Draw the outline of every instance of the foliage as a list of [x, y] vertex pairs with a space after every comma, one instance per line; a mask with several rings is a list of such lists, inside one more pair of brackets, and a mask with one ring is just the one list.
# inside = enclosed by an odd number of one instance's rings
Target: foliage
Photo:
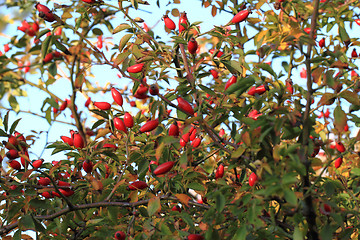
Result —
[[[70, 109], [73, 118], [67, 120], [76, 130], [47, 145], [55, 153], [64, 152], [67, 158], [57, 162], [44, 161], [39, 168], [27, 155], [36, 139], [29, 136], [25, 141], [15, 130], [19, 121], [10, 122], [7, 114], [2, 118], [3, 158], [16, 158], [8, 163], [22, 159], [22, 169], [2, 169], [1, 222], [0, 233], [3, 239], [20, 239], [25, 230], [35, 230], [39, 239], [111, 239], [117, 231], [124, 231], [129, 239], [184, 239], [190, 234], [200, 234], [206, 239], [349, 239], [358, 237], [360, 177], [358, 148], [359, 133], [354, 133], [359, 125], [358, 111], [360, 102], [358, 93], [360, 89], [355, 54], [348, 57], [350, 48], [360, 43], [347, 32], [358, 28], [353, 17], [360, 3], [354, 0], [276, 1], [220, 1], [202, 0], [202, 5], [214, 15], [225, 13], [236, 14], [247, 9], [252, 11], [245, 20], [228, 19], [207, 32], [200, 32], [200, 22], [193, 22], [176, 8], [169, 15], [170, 19], [182, 19], [175, 30], [165, 29], [168, 36], [159, 36], [145, 25], [141, 26], [140, 9], [155, 7], [155, 3], [136, 0], [119, 0], [118, 4], [99, 1], [73, 1], [66, 5], [55, 5], [52, 12], [43, 11], [34, 1], [7, 1], [5, 6], [31, 13], [19, 26], [19, 34], [12, 37], [9, 45], [13, 54], [0, 55], [0, 97], [8, 99], [13, 111], [22, 111], [17, 98], [26, 95], [25, 88], [36, 88], [48, 94], [41, 109], [49, 124], [56, 122], [62, 113]], [[114, 103], [87, 103], [88, 111], [81, 111], [76, 107], [78, 95], [111, 90], [113, 85], [100, 87], [90, 80], [95, 65], [115, 68], [129, 84], [118, 92], [126, 103], [136, 104], [138, 109], [132, 108], [133, 127], [120, 98], [114, 93]], [[67, 78], [72, 87], [70, 99], [60, 99], [50, 87], [61, 78]], [[110, 49], [102, 38], [105, 33], [121, 35], [121, 40]], [[200, 46], [194, 55], [187, 52], [188, 43], [194, 44], [193, 37]], [[91, 116], [98, 119], [89, 127], [85, 120]], [[116, 17], [125, 19], [119, 26], [112, 25]], [[38, 74], [42, 75], [36, 84], [30, 78]], [[13, 157], [10, 149], [16, 150], [20, 155]], [[10, 140], [14, 134], [17, 140]], [[332, 116], [328, 110], [334, 109]]]

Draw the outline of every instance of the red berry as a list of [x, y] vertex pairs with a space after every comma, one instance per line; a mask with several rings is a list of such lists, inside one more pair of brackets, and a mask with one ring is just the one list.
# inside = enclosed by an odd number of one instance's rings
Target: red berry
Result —
[[160, 175], [165, 174], [170, 171], [173, 167], [175, 163], [174, 161], [168, 161], [170, 162], [166, 162], [158, 166], [153, 172], [154, 175]]
[[225, 130], [223, 129], [221, 129], [219, 133], [219, 136], [222, 137], [225, 135]]
[[7, 44], [5, 44], [4, 47], [4, 51], [5, 53], [9, 51], [10, 49], [9, 45]]
[[137, 73], [141, 72], [144, 65], [143, 63], [139, 63], [141, 64], [136, 64], [131, 66], [127, 68], [127, 71], [131, 73]]
[[198, 48], [198, 44], [196, 40], [194, 39], [196, 38], [191, 38], [187, 45], [189, 53], [193, 55], [197, 53], [196, 52]]
[[49, 53], [44, 57], [43, 62], [43, 63], [47, 63], [51, 61], [54, 57], [52, 53]]
[[310, 34], [311, 28], [305, 28], [304, 31], [308, 34]]
[[62, 29], [63, 28], [60, 27], [56, 28], [54, 35], [58, 35], [58, 36], [62, 34]]
[[108, 143], [107, 143], [103, 145], [103, 148], [112, 148], [116, 150], [117, 149], [116, 145]]
[[246, 10], [243, 10], [239, 12], [233, 17], [232, 22], [233, 23], [238, 23], [243, 21], [247, 18], [250, 13], [249, 10], [245, 9]]
[[89, 107], [89, 106], [91, 102], [91, 98], [90, 97], [86, 100], [85, 105], [85, 107]]
[[195, 148], [199, 146], [201, 142], [201, 139], [199, 138], [195, 138], [192, 142], [191, 144], [193, 148]]
[[40, 177], [39, 181], [38, 179], [38, 184], [44, 186], [45, 186], [49, 185], [51, 181], [50, 180], [48, 177]]
[[232, 85], [237, 82], [237, 76], [233, 75], [234, 76], [231, 76], [229, 80], [227, 82], [225, 86], [225, 90], [226, 90]]
[[287, 91], [291, 94], [293, 94], [294, 90], [293, 89], [293, 83], [291, 79], [287, 79], [286, 82], [286, 87]]
[[93, 163], [91, 161], [87, 160], [86, 159], [83, 163], [83, 168], [86, 173], [91, 173], [93, 169]]
[[360, 26], [360, 19], [355, 19], [357, 20], [353, 20]]
[[217, 71], [215, 69], [211, 69], [210, 72], [214, 79], [217, 79], [219, 75]]
[[337, 158], [334, 162], [334, 164], [335, 168], [339, 168], [342, 164], [343, 160], [342, 157]]
[[[179, 33], [180, 33], [185, 30], [185, 27], [187, 27], [188, 27], [188, 21], [187, 16], [185, 12], [184, 12], [180, 14], [179, 23]], [[186, 26], [184, 27], [183, 25], [184, 25]]]
[[189, 142], [190, 138], [190, 132], [186, 133], [181, 136], [181, 138], [185, 143]]
[[120, 106], [124, 105], [123, 104], [123, 98], [120, 92], [114, 88], [111, 89], [112, 96], [115, 102]]
[[174, 211], [181, 212], [182, 211], [180, 206], [178, 205], [174, 205], [171, 210]]
[[61, 138], [65, 144], [66, 143], [69, 144], [71, 146], [73, 146], [73, 139], [69, 137], [65, 136], [61, 136]]
[[98, 36], [97, 40], [98, 38], [97, 43], [97, 47], [100, 49], [102, 49], [103, 45], [103, 42], [102, 35]]
[[81, 0], [84, 2], [89, 4], [97, 2], [94, 0]]
[[183, 111], [192, 116], [194, 115], [194, 111], [192, 107], [189, 103], [190, 102], [188, 102], [181, 97], [177, 97], [178, 107]]
[[46, 6], [39, 3], [38, 2], [35, 6], [36, 9], [40, 12], [50, 12], [50, 9]]
[[94, 102], [94, 104], [93, 102], [94, 106], [102, 110], [109, 110], [111, 108], [111, 104], [110, 104], [107, 102]]
[[325, 37], [323, 37], [319, 42], [319, 47], [323, 48], [324, 46], [325, 48]]
[[346, 150], [344, 146], [341, 142], [337, 142], [336, 144], [336, 148], [339, 152], [343, 153], [341, 152], [345, 152], [345, 150]]
[[68, 105], [68, 99], [65, 99], [61, 105], [60, 105], [59, 109], [60, 111], [64, 111]]
[[35, 169], [40, 168], [42, 164], [44, 161], [43, 159], [39, 159], [34, 161], [33, 162], [32, 164]]
[[157, 120], [151, 120], [149, 121], [142, 126], [139, 131], [142, 133], [147, 132], [149, 132], [153, 130], [159, 125], [159, 121]]
[[64, 181], [60, 181], [60, 179], [57, 183], [58, 186], [66, 187], [70, 187], [72, 185], [69, 183]]
[[150, 85], [149, 91], [151, 95], [155, 96], [159, 94], [159, 89], [157, 85], [155, 84], [151, 84], [153, 85]]
[[[221, 57], [224, 53], [222, 51], [218, 51], [216, 56], [219, 57]], [[210, 54], [213, 54], [217, 51], [215, 49], [211, 49], [210, 51], [209, 49]]]
[[344, 131], [346, 132], [349, 131], [349, 126], [346, 124], [344, 127]]
[[139, 190], [144, 189], [148, 187], [147, 183], [143, 181], [136, 181], [132, 183], [126, 188], [129, 190]]
[[16, 170], [20, 170], [21, 169], [21, 165], [18, 161], [14, 160], [11, 160], [7, 163], [9, 163], [10, 167]]
[[15, 159], [19, 157], [19, 155], [18, 151], [14, 149], [10, 149], [6, 154], [6, 156], [10, 159]]
[[125, 240], [126, 236], [126, 234], [122, 231], [117, 231], [115, 234], [115, 239], [118, 240]]
[[249, 184], [251, 187], [254, 186], [257, 181], [257, 176], [253, 171], [249, 177]]
[[73, 144], [75, 148], [80, 148], [80, 149], [84, 148], [85, 145], [83, 137], [79, 134], [81, 133], [75, 133], [73, 136]]
[[180, 145], [183, 147], [185, 147], [187, 143], [188, 142], [185, 142], [181, 137], [180, 141]]
[[358, 55], [356, 50], [355, 47], [352, 51], [351, 56], [353, 58], [358, 58]]
[[187, 239], [190, 240], [204, 240], [204, 237], [202, 235], [198, 234], [192, 234], [188, 235]]
[[130, 113], [126, 112], [124, 115], [124, 123], [126, 127], [131, 128], [134, 126], [134, 121], [132, 115]]
[[179, 136], [179, 128], [176, 122], [172, 124], [171, 125], [169, 128], [169, 133], [168, 131], [169, 136], [173, 136], [175, 137]]
[[189, 140], [192, 141], [194, 141], [196, 137], [197, 130], [194, 128], [193, 128], [189, 131], [190, 135]]
[[223, 164], [220, 164], [217, 169], [215, 175], [215, 179], [218, 179], [223, 177], [224, 173], [224, 168]]
[[258, 117], [262, 115], [262, 113], [260, 113], [256, 110], [252, 110], [248, 115], [248, 117], [254, 119], [252, 120], [257, 120]]
[[10, 135], [8, 139], [8, 143], [12, 144], [15, 148], [18, 144], [19, 144], [18, 139], [16, 136], [12, 135]]
[[25, 167], [27, 168], [30, 160], [29, 159], [29, 155], [27, 151], [25, 152], [25, 156], [21, 156], [20, 161], [21, 159], [21, 164]]
[[176, 26], [173, 20], [172, 20], [167, 16], [169, 15], [165, 15], [163, 16], [163, 20], [164, 22], [166, 27], [171, 30], [175, 30]]
[[73, 195], [74, 193], [74, 191], [70, 189], [59, 189], [59, 190], [65, 197], [69, 197]]
[[47, 199], [52, 198], [53, 198], [53, 195], [49, 192], [43, 192], [41, 195]]
[[117, 130], [122, 131], [125, 133], [127, 133], [127, 130], [125, 125], [122, 119], [121, 119], [117, 117], [116, 117], [112, 120], [114, 121], [114, 125]]

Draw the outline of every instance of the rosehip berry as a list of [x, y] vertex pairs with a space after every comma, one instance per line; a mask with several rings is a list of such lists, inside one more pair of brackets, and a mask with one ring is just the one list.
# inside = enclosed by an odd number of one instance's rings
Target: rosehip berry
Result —
[[45, 186], [49, 185], [51, 181], [50, 180], [48, 177], [40, 177], [39, 181], [38, 179], [38, 184], [44, 186]]
[[336, 142], [336, 148], [339, 152], [343, 153], [341, 152], [345, 152], [346, 149], [345, 149], [344, 145], [340, 142]]
[[19, 157], [19, 155], [18, 151], [14, 149], [10, 149], [6, 154], [6, 156], [10, 159], [15, 159]]
[[256, 174], [255, 174], [253, 171], [249, 177], [249, 184], [251, 187], [254, 186], [257, 181], [257, 179], [258, 179]]
[[121, 119], [117, 117], [116, 116], [113, 120], [114, 122], [114, 126], [117, 130], [122, 131], [125, 133], [127, 133], [127, 130], [125, 125], [122, 119]]
[[335, 168], [338, 168], [342, 165], [343, 161], [342, 157], [337, 158], [334, 162], [334, 164]]
[[198, 48], [198, 44], [196, 40], [194, 39], [196, 38], [191, 38], [187, 45], [189, 53], [193, 55], [195, 55]]
[[134, 126], [134, 121], [132, 115], [130, 113], [126, 112], [124, 115], [124, 123], [126, 127], [131, 128]]
[[325, 37], [323, 37], [319, 42], [319, 47], [323, 48], [324, 46], [325, 48]]
[[149, 91], [151, 95], [155, 96], [159, 94], [159, 89], [157, 85], [155, 84], [151, 84], [153, 85], [150, 85]]
[[174, 161], [168, 161], [170, 162], [166, 162], [158, 166], [153, 172], [154, 175], [160, 175], [165, 174], [170, 171], [173, 167], [175, 163]]
[[80, 149], [84, 148], [85, 145], [83, 137], [79, 134], [81, 133], [75, 133], [73, 136], [73, 144], [75, 148], [80, 148]]
[[224, 173], [224, 165], [222, 164], [220, 164], [217, 169], [215, 175], [215, 179], [218, 179], [223, 177]]
[[165, 15], [163, 16], [163, 20], [164, 22], [166, 27], [171, 30], [175, 30], [176, 26], [173, 20], [172, 20], [167, 16], [169, 15]]
[[182, 111], [183, 111], [192, 116], [194, 115], [194, 111], [192, 107], [189, 102], [188, 102], [181, 97], [179, 97], [177, 98], [178, 106]]
[[137, 73], [141, 72], [144, 65], [143, 63], [139, 63], [141, 64], [136, 64], [131, 66], [127, 68], [127, 71], [131, 73]]
[[218, 73], [215, 69], [211, 69], [210, 72], [214, 79], [218, 79], [219, 74]]
[[91, 161], [87, 160], [83, 162], [83, 168], [86, 173], [91, 173], [93, 169], [93, 163]]
[[176, 122], [172, 124], [171, 125], [169, 128], [169, 133], [168, 131], [169, 136], [173, 136], [175, 137], [179, 136], [179, 128]]
[[149, 132], [153, 130], [159, 125], [159, 121], [157, 119], [155, 120], [151, 120], [146, 123], [141, 127], [139, 131], [142, 133]]
[[61, 138], [65, 144], [66, 143], [69, 144], [71, 146], [73, 146], [73, 139], [69, 137], [65, 136], [61, 136]]
[[111, 90], [112, 96], [115, 102], [120, 106], [124, 105], [123, 104], [123, 98], [121, 94], [117, 89], [113, 88]]
[[21, 165], [18, 161], [14, 160], [11, 160], [7, 163], [9, 163], [10, 167], [16, 170], [20, 170], [21, 169]]
[[132, 183], [126, 188], [129, 190], [140, 190], [144, 189], [148, 187], [147, 183], [143, 181], [136, 181]]
[[115, 234], [115, 239], [118, 240], [125, 240], [126, 236], [126, 234], [122, 231], [117, 231]]
[[101, 110], [109, 110], [111, 108], [111, 104], [110, 104], [107, 102], [95, 102], [93, 103], [95, 107], [99, 108]]
[[43, 159], [39, 159], [34, 161], [33, 162], [32, 164], [35, 169], [36, 169], [40, 168], [44, 161]]
[[186, 12], [184, 12], [180, 14], [179, 23], [179, 33], [180, 33], [185, 30], [185, 26], [187, 29], [188, 25], [188, 21], [187, 17]]
[[225, 90], [227, 90], [229, 87], [237, 82], [237, 76], [233, 75], [234, 76], [231, 76], [229, 80], [227, 82], [225, 86]]
[[352, 58], [358, 58], [358, 55], [356, 49], [353, 49], [351, 55]]
[[246, 10], [243, 10], [239, 12], [233, 17], [232, 22], [233, 23], [238, 23], [243, 21], [247, 18], [250, 13], [249, 10], [245, 9]]

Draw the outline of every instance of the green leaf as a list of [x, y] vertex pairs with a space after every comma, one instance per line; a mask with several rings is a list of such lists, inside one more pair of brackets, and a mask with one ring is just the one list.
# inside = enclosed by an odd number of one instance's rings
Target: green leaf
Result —
[[53, 35], [50, 35], [46, 37], [41, 46], [41, 52], [42, 58], [44, 58], [48, 52]]
[[161, 209], [160, 200], [160, 198], [159, 197], [155, 197], [151, 199], [150, 199], [148, 203], [147, 209], [149, 216], [151, 216], [155, 214], [155, 213]]
[[71, 55], [71, 54], [67, 48], [61, 43], [57, 40], [55, 41], [55, 45], [57, 48], [58, 49], [67, 55]]
[[289, 189], [285, 189], [284, 192], [284, 196], [286, 201], [291, 204], [293, 205], [297, 205], [297, 198], [295, 194], [292, 190]]
[[247, 231], [246, 226], [244, 223], [236, 232], [232, 239], [233, 240], [246, 240]]
[[355, 105], [360, 105], [360, 102], [359, 97], [357, 93], [346, 90], [346, 91], [341, 92], [340, 97], [341, 97], [345, 99], [350, 103], [354, 104]]
[[201, 84], [197, 85], [205, 92], [211, 95], [211, 96], [215, 96], [216, 94], [214, 91], [207, 87]]
[[91, 109], [90, 111], [106, 119], [110, 119], [109, 118], [108, 114], [104, 111], [102, 111], [95, 109]]
[[7, 112], [4, 118], [3, 123], [5, 131], [6, 133], [8, 130], [8, 124], [9, 114], [10, 110], [8, 111]]
[[242, 156], [246, 149], [241, 146], [238, 146], [238, 149], [236, 151], [232, 152], [231, 157], [231, 158], [236, 159], [241, 156]]
[[113, 34], [115, 34], [126, 29], [130, 29], [131, 27], [130, 25], [126, 23], [123, 23], [119, 25], [114, 29]]
[[137, 10], [138, 8], [138, 4], [137, 0], [131, 0], [131, 3], [133, 7]]
[[257, 65], [258, 67], [268, 72], [276, 79], [277, 79], [277, 75], [276, 74], [270, 65], [265, 63], [260, 63], [262, 64]]
[[205, 190], [204, 186], [197, 182], [192, 182], [188, 184], [187, 187], [191, 189], [199, 191], [203, 191]]
[[347, 123], [347, 118], [346, 113], [342, 110], [340, 106], [337, 106], [334, 111], [334, 125], [336, 129], [340, 132], [343, 132], [345, 127]]
[[303, 240], [304, 238], [303, 232], [301, 231], [299, 227], [295, 227], [295, 229], [293, 235], [293, 239], [296, 240]]
[[19, 222], [19, 225], [22, 230], [33, 229], [35, 229], [35, 225], [33, 219], [31, 215], [26, 215], [22, 216]]
[[133, 35], [134, 34], [128, 34], [124, 35], [120, 41], [119, 46], [119, 51], [122, 52], [122, 51], [126, 45], [129, 40], [130, 40]]
[[105, 122], [105, 120], [101, 119], [99, 120], [93, 124], [92, 128], [90, 129], [93, 130]]
[[4, 130], [0, 129], [0, 136], [3, 137], [7, 137], [8, 135]]
[[339, 35], [342, 41], [344, 42], [349, 40], [350, 39], [344, 27], [339, 26]]
[[18, 112], [20, 109], [20, 107], [14, 95], [9, 95], [9, 96], [8, 100], [10, 105], [15, 112]]
[[351, 170], [351, 173], [356, 176], [360, 176], [360, 169], [359, 168], [355, 168]]
[[54, 78], [57, 74], [57, 66], [55, 62], [51, 63], [48, 69], [49, 72]]
[[223, 208], [224, 210], [225, 204], [225, 198], [221, 192], [218, 192], [216, 195], [216, 208], [219, 213], [222, 212]]
[[98, 28], [94, 28], [93, 30], [92, 28], [92, 32], [96, 35], [99, 36], [100, 35], [104, 35], [102, 30]]
[[318, 101], [318, 106], [325, 105], [332, 105], [334, 103], [336, 96], [336, 94], [332, 93], [324, 93], [321, 98], [319, 102]]
[[11, 134], [15, 131], [15, 127], [16, 128], [18, 124], [21, 119], [20, 117], [19, 119], [15, 120], [11, 126], [10, 131], [9, 133]]

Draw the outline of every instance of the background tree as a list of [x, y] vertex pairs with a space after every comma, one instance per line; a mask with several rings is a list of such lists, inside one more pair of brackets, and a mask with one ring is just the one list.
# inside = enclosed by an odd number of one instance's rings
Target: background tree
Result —
[[[357, 38], [351, 36], [351, 30], [358, 28], [358, 1], [246, 1], [202, 1], [202, 6], [209, 9], [212, 15], [228, 14], [223, 22], [217, 22], [210, 31], [201, 32], [201, 22], [191, 22], [191, 16], [173, 6], [162, 18], [166, 33], [159, 35], [140, 16], [142, 11], [165, 6], [159, 1], [152, 3], [138, 0], [111, 2], [105, 1], [83, 0], [57, 4], [22, 1], [7, 2], [2, 6], [30, 13], [18, 26], [18, 31], [5, 46], [0, 61], [0, 96], [10, 102], [11, 110], [2, 114], [3, 127], [0, 132], [4, 140], [1, 155], [9, 166], [3, 168], [0, 185], [3, 192], [1, 196], [2, 218], [0, 233], [3, 239], [31, 238], [22, 231], [34, 230], [38, 239], [302, 239], [349, 239], [358, 237], [359, 217], [359, 156], [356, 146], [360, 137], [356, 131], [359, 124], [359, 77], [357, 73]], [[26, 112], [18, 101], [31, 87], [45, 93], [38, 116], [46, 119], [50, 125], [59, 122], [70, 125], [69, 130], [45, 146], [56, 156], [62, 153], [61, 162], [35, 158], [31, 153], [42, 132], [26, 136], [16, 131], [21, 121], [10, 119], [10, 111]], [[115, 88], [115, 80], [102, 87], [91, 78], [95, 68], [116, 70], [125, 83], [123, 88]], [[58, 97], [59, 82], [65, 81], [70, 86], [67, 98]], [[110, 93], [113, 102], [91, 99], [88, 94]], [[110, 34], [122, 37], [118, 42], [102, 37]], [[120, 17], [122, 24], [113, 25]], [[168, 2], [178, 4], [179, 0]]]

